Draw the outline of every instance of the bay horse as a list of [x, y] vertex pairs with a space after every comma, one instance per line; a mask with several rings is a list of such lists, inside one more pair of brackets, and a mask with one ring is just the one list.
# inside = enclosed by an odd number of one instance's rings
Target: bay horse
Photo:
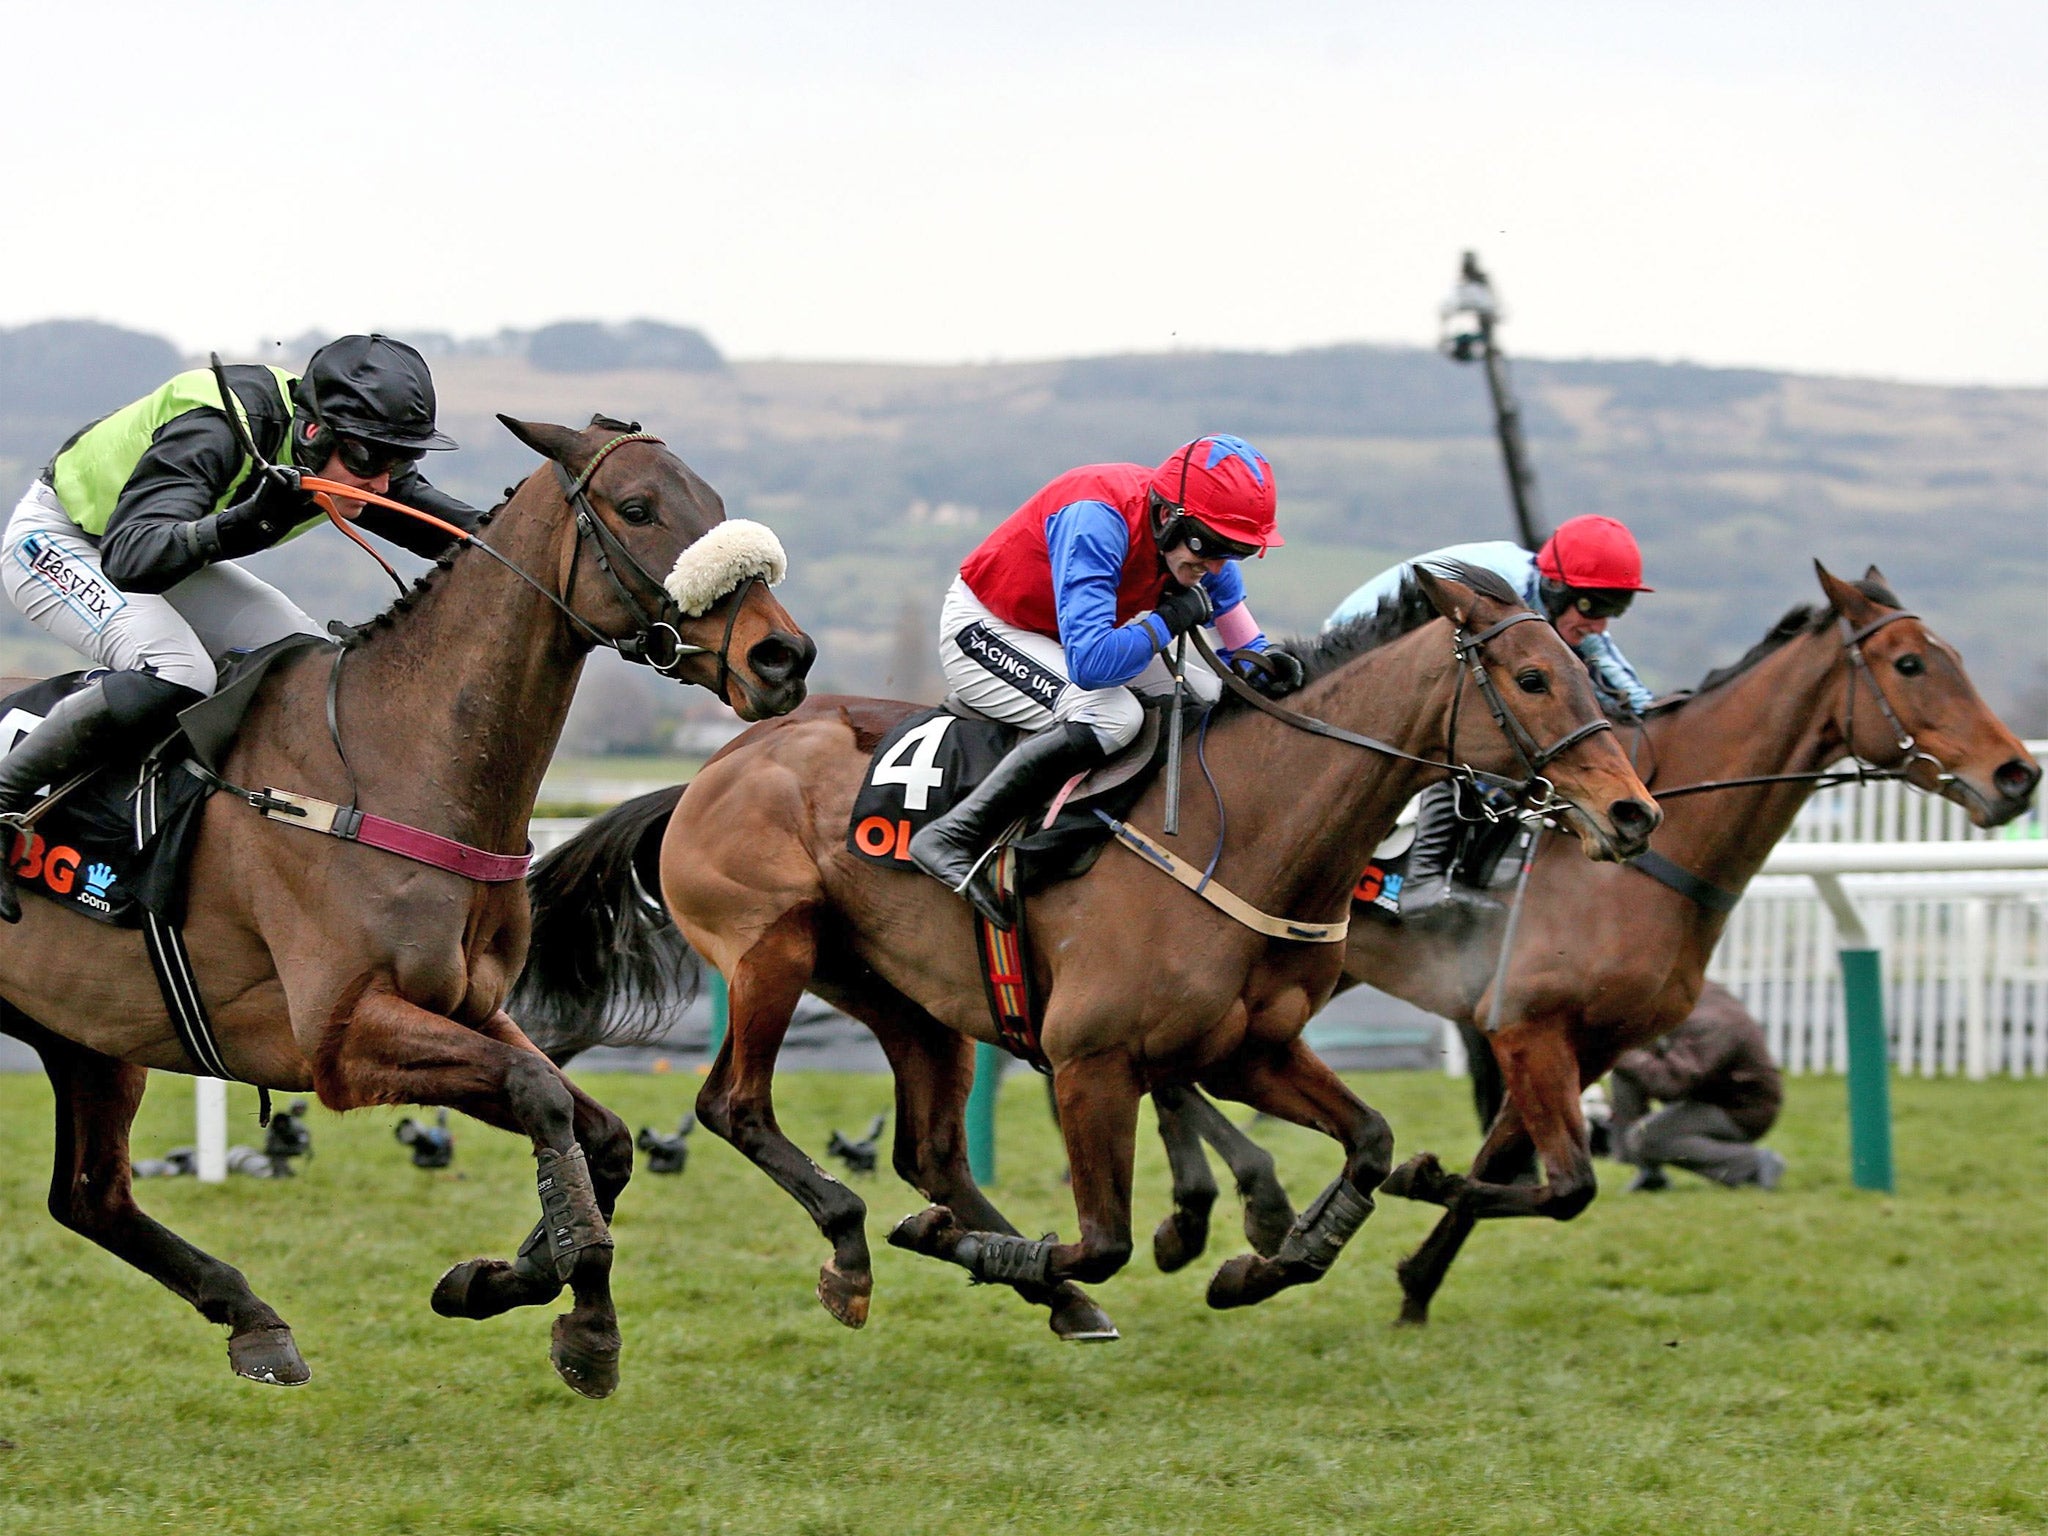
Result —
[[[1464, 1034], [1487, 1136], [1467, 1175], [1451, 1175], [1427, 1152], [1398, 1168], [1383, 1189], [1447, 1208], [1428, 1240], [1398, 1267], [1404, 1323], [1420, 1324], [1462, 1244], [1482, 1218], [1537, 1215], [1569, 1221], [1597, 1194], [1579, 1095], [1625, 1052], [1661, 1037], [1692, 1011], [1730, 908], [1809, 797], [1842, 760], [1891, 774], [1965, 807], [1976, 826], [1997, 827], [2028, 809], [2042, 770], [1978, 695], [1956, 651], [1902, 605], [1875, 566], [1854, 583], [1816, 567], [1825, 603], [1792, 608], [1743, 659], [1708, 675], [1695, 691], [1658, 704], [1629, 734], [1633, 756], [1666, 813], [1652, 850], [1706, 884], [1708, 904], [1631, 868], [1576, 859], [1551, 836], [1538, 844], [1505, 972], [1496, 1031], [1487, 1033], [1506, 925], [1503, 914], [1479, 934], [1447, 935], [1369, 919], [1352, 925], [1344, 959], [1344, 985], [1367, 983], [1457, 1023]], [[1215, 1189], [1200, 1148], [1206, 1138], [1223, 1148], [1247, 1200], [1247, 1223], [1267, 1230], [1288, 1207], [1265, 1157], [1194, 1091], [1157, 1096], [1175, 1179], [1175, 1208], [1154, 1237], [1162, 1267], [1176, 1268], [1200, 1253]], [[1511, 1183], [1539, 1158], [1542, 1184]]]
[[[1269, 939], [1114, 846], [1085, 875], [1031, 897], [1026, 911], [1044, 1000], [1041, 1038], [1072, 1169], [1079, 1241], [1021, 1238], [971, 1180], [962, 1123], [976, 1041], [998, 1038], [984, 1003], [969, 907], [934, 881], [861, 862], [846, 850], [849, 814], [876, 742], [917, 705], [831, 697], [745, 734], [712, 759], [680, 797], [660, 847], [661, 892], [683, 939], [729, 980], [729, 1032], [696, 1103], [699, 1122], [735, 1146], [802, 1204], [834, 1249], [817, 1286], [821, 1304], [848, 1327], [865, 1323], [873, 1285], [862, 1201], [784, 1136], [774, 1117], [771, 1073], [795, 1003], [809, 989], [869, 1025], [889, 1056], [897, 1085], [896, 1170], [935, 1203], [896, 1226], [891, 1243], [955, 1263], [1050, 1309], [1055, 1334], [1072, 1339], [1116, 1337], [1114, 1327], [1077, 1285], [1113, 1276], [1130, 1254], [1130, 1179], [1139, 1099], [1158, 1082], [1194, 1081], [1338, 1140], [1344, 1171], [1290, 1229], [1272, 1257], [1247, 1253], [1222, 1265], [1208, 1287], [1211, 1306], [1238, 1307], [1319, 1278], [1370, 1213], [1393, 1148], [1390, 1129], [1303, 1045], [1300, 1030], [1340, 977], [1342, 944]], [[1492, 574], [1460, 566], [1421, 574], [1397, 614], [1379, 614], [1307, 651], [1300, 708], [1343, 731], [1372, 732], [1391, 753], [1339, 745], [1240, 705], [1222, 705], [1184, 772], [1211, 774], [1215, 794], [1190, 786], [1178, 846], [1217, 852], [1214, 882], [1265, 912], [1299, 923], [1341, 921], [1362, 867], [1408, 796], [1448, 770], [1430, 749], [1484, 772], [1543, 771], [1588, 855], [1611, 860], [1641, 849], [1658, 813], [1599, 712], [1583, 670], [1560, 639]], [[1165, 787], [1153, 782], [1132, 813], [1131, 824], [1158, 825]], [[1482, 682], [1495, 724], [1467, 705], [1468, 734], [1457, 731], [1458, 699]]]
[[[746, 720], [783, 714], [801, 702], [815, 646], [766, 589], [783, 562], [772, 534], [757, 524], [726, 523], [718, 494], [651, 436], [599, 417], [586, 430], [500, 419], [548, 461], [387, 612], [336, 647], [308, 647], [277, 662], [256, 694], [221, 770], [227, 781], [341, 801], [485, 851], [517, 852], [584, 660], [598, 642], [638, 651], [679, 681], [711, 687]], [[190, 867], [184, 936], [227, 1070], [272, 1091], [314, 1091], [331, 1110], [402, 1104], [448, 1106], [532, 1139], [543, 1214], [516, 1260], [472, 1259], [449, 1270], [431, 1297], [442, 1315], [481, 1318], [574, 1291], [575, 1308], [555, 1320], [550, 1357], [567, 1384], [588, 1397], [614, 1390], [620, 1342], [610, 1288], [609, 1214], [633, 1167], [627, 1127], [564, 1078], [500, 1007], [527, 948], [528, 906], [518, 878], [490, 885], [366, 846], [277, 824], [231, 793], [207, 802]], [[29, 900], [19, 926], [0, 931], [0, 1026], [38, 1049], [56, 1095], [56, 1147], [49, 1206], [55, 1218], [154, 1278], [229, 1332], [230, 1365], [242, 1377], [289, 1386], [310, 1378], [289, 1328], [236, 1271], [144, 1215], [131, 1194], [127, 1136], [150, 1069], [202, 1073], [174, 1030], [139, 932], [99, 925], [51, 902]]]

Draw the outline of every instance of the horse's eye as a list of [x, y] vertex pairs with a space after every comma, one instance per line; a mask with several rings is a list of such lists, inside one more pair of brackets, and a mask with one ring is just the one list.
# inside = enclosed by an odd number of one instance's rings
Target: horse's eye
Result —
[[1517, 686], [1527, 694], [1543, 694], [1549, 692], [1549, 682], [1547, 677], [1541, 670], [1529, 669], [1518, 674], [1516, 678]]
[[619, 506], [618, 510], [621, 516], [627, 523], [635, 525], [645, 525], [654, 521], [655, 513], [651, 505], [642, 501], [630, 501]]
[[1902, 675], [1910, 677], [1921, 675], [1925, 670], [1925, 663], [1922, 657], [1915, 653], [1907, 653], [1897, 658], [1894, 663], [1895, 670]]

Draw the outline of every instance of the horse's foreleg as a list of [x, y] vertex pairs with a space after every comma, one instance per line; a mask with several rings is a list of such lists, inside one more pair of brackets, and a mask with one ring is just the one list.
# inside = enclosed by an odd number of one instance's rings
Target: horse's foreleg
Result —
[[1249, 1252], [1227, 1261], [1212, 1278], [1207, 1296], [1211, 1307], [1228, 1308], [1256, 1303], [1286, 1288], [1320, 1279], [1374, 1208], [1373, 1196], [1390, 1166], [1393, 1137], [1385, 1119], [1360, 1100], [1298, 1037], [1279, 1048], [1253, 1047], [1225, 1061], [1207, 1075], [1203, 1085], [1220, 1096], [1244, 1102], [1290, 1122], [1324, 1132], [1344, 1146], [1344, 1170], [1296, 1220], [1272, 1258]]
[[[378, 1103], [446, 1106], [528, 1136], [535, 1150], [542, 1221], [509, 1265], [495, 1260], [469, 1261], [450, 1270], [436, 1286], [432, 1305], [445, 1316], [485, 1317], [517, 1305], [544, 1302], [569, 1284], [577, 1305], [555, 1321], [551, 1357], [562, 1379], [584, 1396], [605, 1397], [617, 1386], [620, 1340], [609, 1285], [613, 1244], [576, 1131], [576, 1098], [563, 1076], [544, 1056], [434, 1014], [388, 992], [370, 992], [322, 1042], [316, 1056], [315, 1084], [322, 1102], [339, 1111]], [[512, 1026], [508, 1018], [489, 1027], [499, 1036]]]
[[1231, 1172], [1244, 1208], [1243, 1221], [1245, 1235], [1254, 1252], [1273, 1257], [1297, 1216], [1279, 1179], [1272, 1155], [1231, 1122], [1199, 1089], [1186, 1089], [1186, 1115], [1202, 1138], [1222, 1156]]
[[729, 1142], [801, 1204], [834, 1249], [833, 1258], [821, 1267], [817, 1295], [824, 1308], [848, 1327], [860, 1328], [867, 1320], [873, 1281], [864, 1223], [867, 1207], [846, 1185], [826, 1173], [781, 1131], [774, 1112], [772, 1090], [774, 1066], [795, 1007], [816, 965], [817, 942], [811, 907], [800, 906], [784, 914], [737, 962], [728, 983], [729, 1021], [726, 1041], [696, 1102], [699, 1123]]
[[1491, 1037], [1469, 1022], [1460, 1019], [1456, 1025], [1464, 1042], [1474, 1106], [1483, 1138], [1498, 1119], [1506, 1094], [1504, 1078], [1494, 1053]]
[[[633, 1170], [634, 1151], [631, 1133], [623, 1120], [566, 1077], [562, 1078], [574, 1101], [574, 1135], [584, 1154], [600, 1211], [609, 1222], [619, 1195], [630, 1181]], [[505, 1044], [537, 1054], [542, 1054], [509, 1016], [501, 1012], [480, 1027], [480, 1032]]]
[[939, 1206], [906, 1221], [891, 1238], [903, 1246], [959, 1264], [981, 1282], [1046, 1287], [1065, 1281], [1096, 1282], [1115, 1274], [1128, 1262], [1132, 1249], [1130, 1222], [1131, 1180], [1138, 1109], [1144, 1090], [1134, 1063], [1122, 1052], [1106, 1052], [1058, 1064], [1054, 1076], [1061, 1131], [1066, 1144], [1081, 1232], [1077, 1243], [1061, 1243], [1051, 1236], [1033, 1241], [1006, 1231], [965, 1228]]
[[273, 1385], [299, 1385], [311, 1377], [285, 1322], [255, 1295], [240, 1271], [191, 1245], [144, 1213], [132, 1198], [128, 1132], [146, 1086], [147, 1070], [106, 1057], [35, 1026], [10, 1010], [6, 1028], [36, 1046], [55, 1094], [55, 1160], [48, 1204], [54, 1218], [158, 1281], [213, 1322], [229, 1327], [229, 1362], [238, 1375]]
[[[927, 1235], [980, 1230], [1019, 1238], [1020, 1234], [974, 1180], [966, 1151], [964, 1109], [973, 1081], [974, 1043], [932, 1022], [928, 1028], [909, 1029], [879, 1016], [869, 1019], [890, 1059], [895, 1078], [897, 1121], [892, 1160], [898, 1175], [935, 1203], [928, 1210], [905, 1218], [890, 1235], [892, 1245], [950, 1259], [954, 1242], [939, 1251]], [[1050, 1285], [1016, 1281], [1013, 1287], [1026, 1302], [1050, 1309], [1049, 1325], [1057, 1337], [1070, 1343], [1115, 1340], [1119, 1333], [1105, 1312], [1073, 1281]]]
[[1208, 1163], [1201, 1134], [1186, 1111], [1191, 1091], [1176, 1085], [1156, 1087], [1151, 1095], [1157, 1115], [1159, 1135], [1166, 1151], [1171, 1172], [1173, 1209], [1156, 1227], [1153, 1238], [1154, 1260], [1161, 1271], [1172, 1274], [1199, 1256], [1206, 1249], [1211, 1211], [1219, 1190]]
[[1508, 1100], [1541, 1159], [1545, 1177], [1541, 1184], [1507, 1184], [1488, 1180], [1513, 1176], [1520, 1164], [1490, 1160], [1488, 1174], [1453, 1175], [1445, 1172], [1433, 1154], [1423, 1153], [1403, 1164], [1383, 1186], [1388, 1193], [1442, 1205], [1480, 1220], [1534, 1215], [1569, 1221], [1590, 1203], [1598, 1191], [1579, 1099], [1580, 1067], [1561, 1020], [1519, 1022], [1494, 1039], [1507, 1087]]
[[[1404, 1297], [1399, 1322], [1417, 1326], [1427, 1322], [1429, 1305], [1478, 1219], [1472, 1212], [1454, 1201], [1418, 1249], [1395, 1267]], [[1470, 1178], [1504, 1183], [1529, 1162], [1534, 1147], [1511, 1100], [1496, 1120], [1470, 1170]]]

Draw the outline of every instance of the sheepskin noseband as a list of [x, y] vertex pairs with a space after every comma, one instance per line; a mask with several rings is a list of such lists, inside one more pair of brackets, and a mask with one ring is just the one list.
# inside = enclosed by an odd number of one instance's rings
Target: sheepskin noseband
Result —
[[772, 586], [781, 582], [787, 571], [787, 558], [777, 536], [766, 525], [750, 520], [728, 520], [715, 525], [682, 552], [663, 585], [685, 616], [698, 618], [747, 580], [757, 577]]

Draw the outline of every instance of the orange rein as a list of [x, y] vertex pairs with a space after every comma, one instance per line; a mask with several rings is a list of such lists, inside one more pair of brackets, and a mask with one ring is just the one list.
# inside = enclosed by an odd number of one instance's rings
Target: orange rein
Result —
[[330, 520], [350, 539], [372, 557], [403, 592], [406, 584], [388, 561], [339, 512], [336, 502], [337, 497], [361, 503], [366, 502], [394, 511], [446, 533], [459, 542], [466, 543], [473, 537], [469, 532], [430, 514], [367, 490], [314, 476], [302, 475], [299, 481], [300, 487], [312, 494]]

